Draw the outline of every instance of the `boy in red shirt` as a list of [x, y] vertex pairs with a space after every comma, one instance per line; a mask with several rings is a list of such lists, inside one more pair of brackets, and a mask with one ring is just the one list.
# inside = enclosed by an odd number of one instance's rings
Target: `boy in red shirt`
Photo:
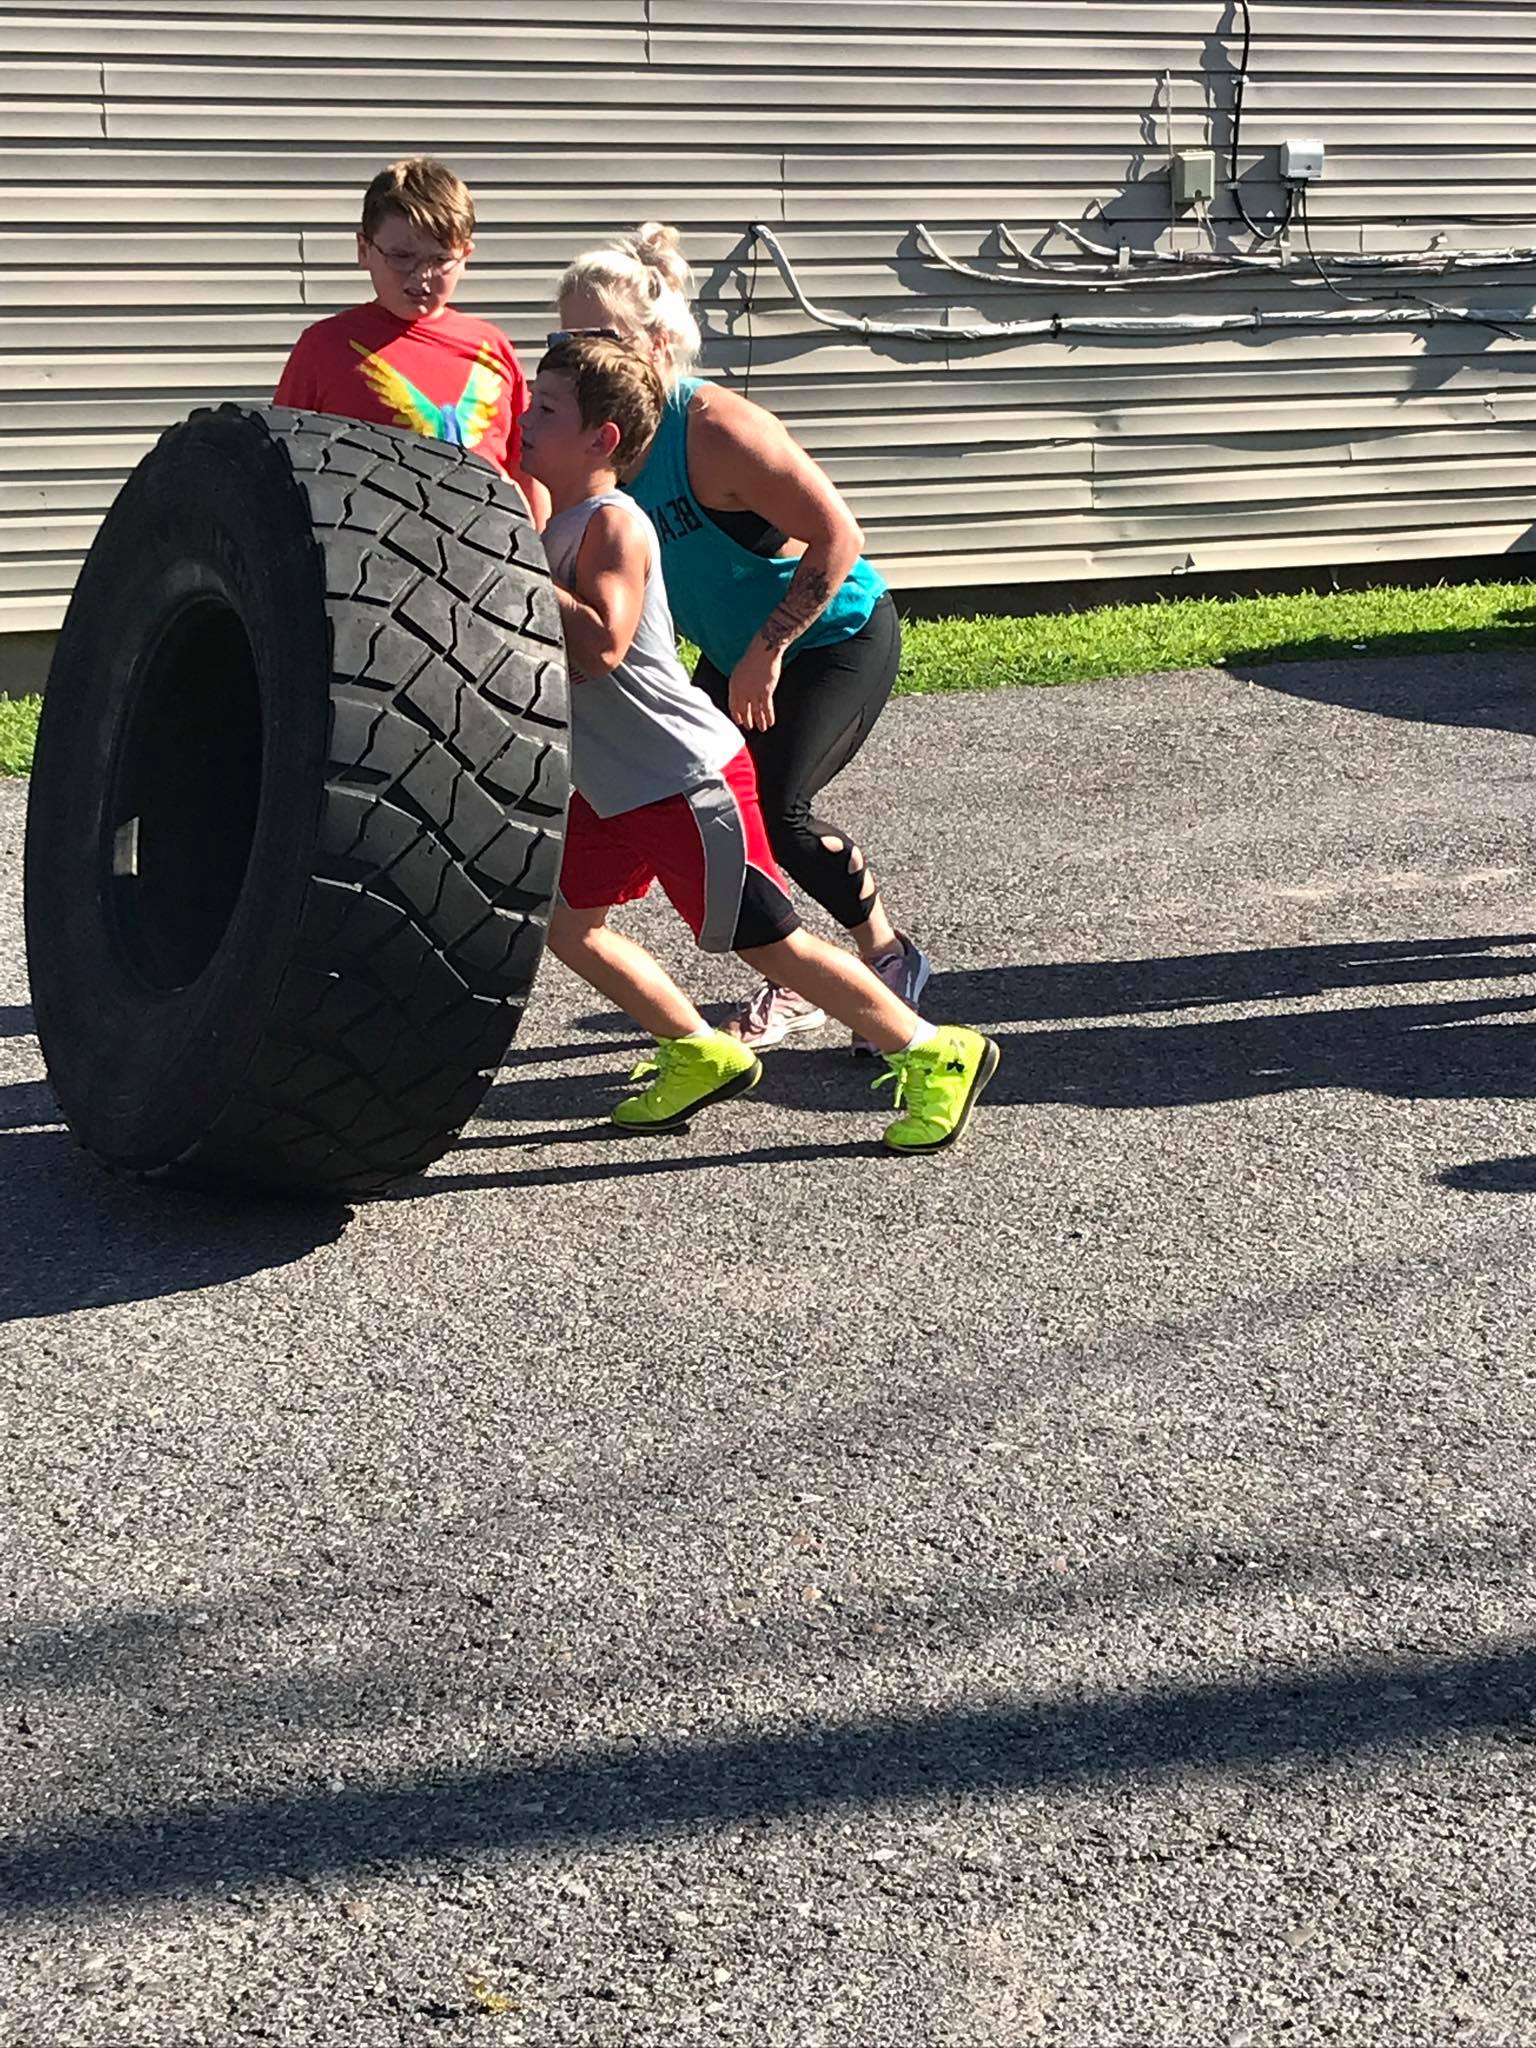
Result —
[[414, 156], [388, 165], [370, 182], [364, 197], [356, 251], [374, 286], [374, 301], [345, 310], [308, 328], [296, 342], [277, 386], [275, 403], [403, 427], [474, 451], [519, 484], [540, 527], [548, 509], [547, 493], [521, 469], [521, 418], [527, 402], [527, 382], [510, 341], [494, 324], [454, 310], [449, 303], [474, 247], [475, 211], [468, 188], [445, 164]]

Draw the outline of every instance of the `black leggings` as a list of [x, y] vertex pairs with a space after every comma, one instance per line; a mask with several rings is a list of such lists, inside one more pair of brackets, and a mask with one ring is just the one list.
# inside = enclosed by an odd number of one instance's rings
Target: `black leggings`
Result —
[[[770, 729], [743, 734], [755, 766], [763, 814], [776, 859], [794, 882], [850, 931], [866, 921], [878, 890], [861, 851], [847, 831], [811, 811], [813, 798], [856, 756], [888, 699], [900, 664], [900, 620], [889, 594], [881, 597], [860, 632], [831, 646], [809, 648], [785, 661], [775, 699], [775, 723]], [[702, 656], [693, 679], [729, 716], [729, 678]]]

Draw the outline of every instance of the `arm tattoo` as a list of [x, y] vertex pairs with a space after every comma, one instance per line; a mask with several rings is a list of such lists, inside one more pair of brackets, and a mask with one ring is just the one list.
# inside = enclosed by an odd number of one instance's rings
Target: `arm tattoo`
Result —
[[833, 591], [824, 572], [802, 560], [781, 600], [760, 630], [760, 637], [770, 654], [779, 652], [806, 629], [823, 612], [830, 601]]

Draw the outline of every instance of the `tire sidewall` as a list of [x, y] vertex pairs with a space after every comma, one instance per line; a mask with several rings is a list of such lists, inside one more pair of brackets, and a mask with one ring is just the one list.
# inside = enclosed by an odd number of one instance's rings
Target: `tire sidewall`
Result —
[[[61, 1107], [83, 1143], [122, 1163], [149, 1169], [174, 1162], [215, 1119], [247, 1067], [267, 1021], [302, 912], [323, 793], [331, 667], [323, 572], [302, 491], [262, 422], [248, 416], [211, 414], [169, 434], [127, 483], [97, 538], [70, 606], [45, 695], [29, 810], [27, 932], [38, 1026]], [[104, 899], [115, 777], [153, 651], [186, 606], [215, 599], [235, 613], [251, 647], [259, 704], [263, 770], [244, 883], [226, 931], [204, 970], [182, 991], [150, 988], [120, 945]]]

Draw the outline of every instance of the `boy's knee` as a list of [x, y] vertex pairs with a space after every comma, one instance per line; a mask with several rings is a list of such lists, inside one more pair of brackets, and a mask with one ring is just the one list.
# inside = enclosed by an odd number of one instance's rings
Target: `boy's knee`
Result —
[[546, 932], [546, 946], [563, 962], [570, 953], [579, 951], [606, 919], [607, 910], [578, 910], [558, 901], [551, 913]]

